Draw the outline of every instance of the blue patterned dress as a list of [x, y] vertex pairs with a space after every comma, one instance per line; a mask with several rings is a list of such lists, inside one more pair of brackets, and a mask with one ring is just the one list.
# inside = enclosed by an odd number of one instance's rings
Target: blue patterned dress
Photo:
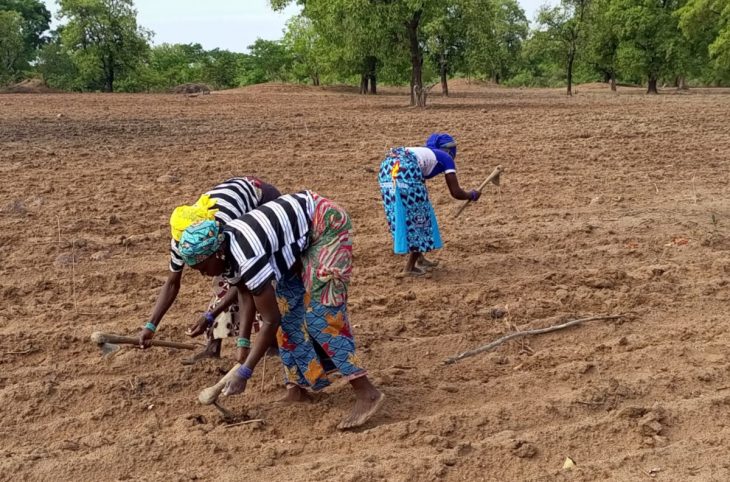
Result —
[[415, 252], [423, 253], [442, 248], [443, 244], [434, 211], [429, 199], [424, 177], [416, 156], [405, 148], [397, 148], [390, 151], [389, 156], [380, 164], [379, 181], [386, 217], [394, 242], [394, 253], [405, 254]]

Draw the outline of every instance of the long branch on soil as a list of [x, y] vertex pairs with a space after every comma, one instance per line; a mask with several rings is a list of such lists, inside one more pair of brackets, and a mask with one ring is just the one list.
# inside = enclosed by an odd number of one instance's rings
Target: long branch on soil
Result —
[[72, 240], [72, 253], [71, 257], [72, 267], [72, 295], [74, 307], [74, 311], [77, 312], [77, 303], [75, 287], [75, 240]]
[[568, 328], [585, 322], [599, 320], [610, 320], [622, 318], [626, 315], [604, 315], [572, 320], [565, 323], [544, 328], [524, 331], [515, 332], [498, 339], [486, 345], [484, 345], [473, 350], [467, 351], [445, 360], [444, 364], [452, 364], [467, 358], [492, 350], [498, 346], [512, 339], [528, 336], [548, 333]]
[[38, 349], [34, 347], [30, 347], [29, 349], [22, 351], [15, 351], [1, 353], [4, 355], [24, 355], [36, 352]]
[[260, 422], [265, 423], [265, 419], [251, 419], [253, 420], [249, 420], [230, 424], [228, 424], [223, 427], [228, 428], [244, 425]]

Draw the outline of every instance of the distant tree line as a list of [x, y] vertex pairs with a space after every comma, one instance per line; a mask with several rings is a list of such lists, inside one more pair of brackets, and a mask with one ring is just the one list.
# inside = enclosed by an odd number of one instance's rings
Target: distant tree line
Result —
[[603, 81], [615, 88], [618, 83], [643, 84], [649, 93], [657, 93], [657, 86], [720, 85], [730, 84], [730, 0], [562, 0], [558, 6], [542, 8], [532, 26], [516, 0], [271, 0], [272, 9], [280, 10], [295, 2], [303, 11], [288, 22], [281, 41], [257, 40], [244, 54], [220, 49], [206, 50], [198, 43], [152, 45], [153, 33], [139, 25], [133, 0], [58, 0], [58, 28], [49, 31], [51, 15], [40, 0], [0, 0], [0, 86], [37, 75], [51, 87], [72, 91], [163, 91], [182, 83], [201, 82], [220, 89], [270, 81], [356, 84], [363, 94], [375, 94], [379, 83], [411, 85], [411, 104], [425, 105], [428, 89], [438, 84], [448, 94], [448, 78], [461, 76], [514, 86], [566, 86], [569, 95], [575, 82]]

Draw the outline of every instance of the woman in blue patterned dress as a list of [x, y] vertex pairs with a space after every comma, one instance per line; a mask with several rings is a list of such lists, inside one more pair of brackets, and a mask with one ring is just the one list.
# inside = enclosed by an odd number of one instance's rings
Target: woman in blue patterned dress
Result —
[[425, 274], [425, 268], [434, 267], [437, 263], [426, 260], [423, 254], [443, 246], [435, 214], [429, 198], [425, 181], [443, 173], [452, 198], [460, 200], [478, 200], [481, 194], [475, 190], [467, 192], [460, 187], [456, 174], [455, 158], [456, 154], [456, 142], [449, 134], [435, 133], [430, 136], [425, 147], [404, 147], [392, 149], [380, 166], [379, 181], [385, 212], [394, 243], [394, 253], [409, 255], [404, 271], [404, 275], [417, 276]]

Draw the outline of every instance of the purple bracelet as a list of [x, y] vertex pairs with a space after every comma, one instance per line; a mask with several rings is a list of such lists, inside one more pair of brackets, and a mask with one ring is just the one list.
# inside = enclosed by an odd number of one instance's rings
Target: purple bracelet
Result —
[[209, 327], [214, 323], [215, 319], [215, 318], [211, 312], [205, 312], [204, 315], [203, 315], [207, 322]]
[[252, 369], [244, 365], [242, 365], [237, 369], [236, 373], [239, 377], [245, 380], [246, 380], [250, 379], [253, 373]]

